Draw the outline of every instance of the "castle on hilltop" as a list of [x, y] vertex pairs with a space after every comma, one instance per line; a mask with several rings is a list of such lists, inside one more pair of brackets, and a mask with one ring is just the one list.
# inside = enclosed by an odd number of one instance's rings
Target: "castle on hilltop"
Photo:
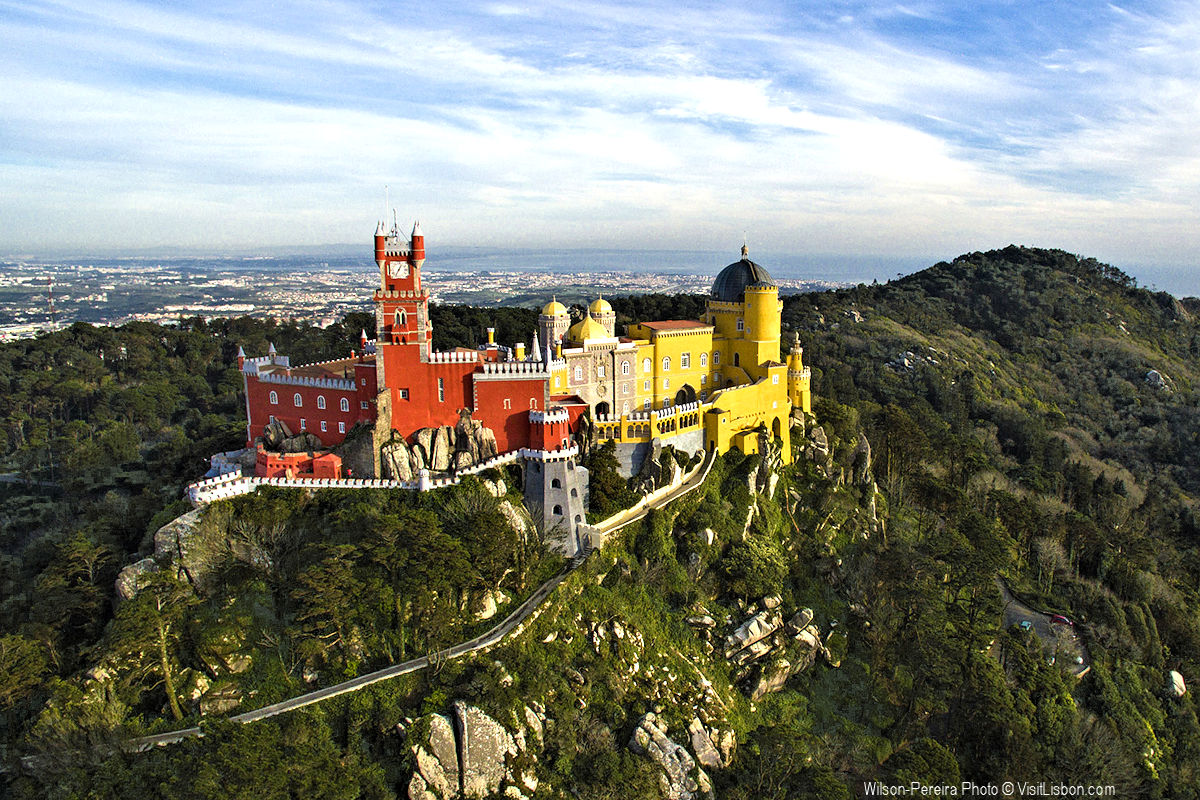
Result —
[[[407, 239], [380, 223], [374, 237], [379, 286], [374, 292], [376, 335], [372, 341], [363, 332], [359, 349], [343, 359], [294, 367], [272, 347], [264, 358], [238, 357], [246, 389], [248, 446], [264, 433], [266, 439], [300, 435], [315, 449], [339, 446], [357, 423], [371, 426], [371, 463], [375, 476], [409, 480], [423, 472], [462, 472], [498, 455], [516, 451], [538, 464], [536, 485], [549, 522], [580, 523], [586, 504], [586, 472], [575, 463], [579, 444], [613, 441], [624, 470], [634, 472], [655, 440], [686, 452], [739, 450], [754, 454], [770, 439], [780, 440], [783, 459], [790, 459], [789, 433], [791, 409], [811, 411], [810, 379], [796, 338], [784, 363], [780, 359], [781, 300], [769, 272], [748, 258], [747, 248], [717, 275], [702, 319], [638, 322], [619, 336], [613, 307], [597, 298], [578, 321], [556, 300], [543, 307], [529, 345], [500, 346], [489, 328], [487, 344], [477, 349], [434, 350], [427, 291], [421, 282], [426, 243], [418, 222]], [[333, 468], [312, 453], [274, 453], [259, 443], [258, 475], [267, 476]]]

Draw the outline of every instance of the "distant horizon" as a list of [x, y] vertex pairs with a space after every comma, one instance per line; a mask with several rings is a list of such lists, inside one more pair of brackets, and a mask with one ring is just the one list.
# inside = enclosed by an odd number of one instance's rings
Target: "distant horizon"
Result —
[[[617, 272], [714, 275], [738, 256], [736, 252], [701, 249], [566, 247], [498, 247], [446, 244], [433, 251], [425, 267], [429, 271], [556, 271]], [[265, 246], [251, 249], [153, 248], [97, 250], [92, 252], [76, 252], [66, 249], [32, 253], [12, 253], [0, 255], [0, 260], [62, 264], [89, 260], [138, 261], [230, 260], [235, 262], [293, 258], [317, 260], [324, 257], [356, 262], [330, 266], [337, 269], [374, 268], [369, 259], [369, 244], [333, 244], [305, 246]], [[857, 284], [884, 283], [954, 259], [965, 253], [933, 257], [765, 252], [761, 254], [751, 251], [750, 257], [780, 278]], [[1112, 265], [1137, 280], [1139, 286], [1179, 297], [1200, 297], [1200, 270], [1191, 265], [1145, 263], [1135, 264], [1117, 263], [1089, 253], [1074, 253]], [[634, 264], [582, 263], [605, 256], [627, 256]], [[1007, 243], [966, 252], [982, 252], [1003, 249]], [[525, 263], [508, 263], [520, 258], [525, 258]], [[569, 263], [555, 264], [565, 256]]]

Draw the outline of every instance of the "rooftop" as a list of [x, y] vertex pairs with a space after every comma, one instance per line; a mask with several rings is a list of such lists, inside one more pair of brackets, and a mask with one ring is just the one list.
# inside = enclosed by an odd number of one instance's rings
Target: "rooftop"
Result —
[[693, 329], [704, 329], [712, 327], [704, 322], [696, 320], [661, 320], [640, 323], [640, 326], [652, 330], [670, 330]]

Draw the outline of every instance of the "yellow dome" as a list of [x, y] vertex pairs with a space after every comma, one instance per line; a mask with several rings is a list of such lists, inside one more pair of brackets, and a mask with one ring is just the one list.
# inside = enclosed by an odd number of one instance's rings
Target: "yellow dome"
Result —
[[583, 342], [592, 339], [608, 338], [608, 333], [604, 326], [593, 319], [589, 313], [585, 318], [571, 327], [568, 332], [567, 338], [572, 341], [577, 342]]
[[566, 307], [555, 299], [553, 300], [542, 308], [541, 314], [545, 316], [564, 316], [568, 314], [568, 311]]
[[605, 300], [601, 297], [590, 304], [588, 313], [596, 315], [604, 313], [612, 313], [613, 309], [609, 302]]

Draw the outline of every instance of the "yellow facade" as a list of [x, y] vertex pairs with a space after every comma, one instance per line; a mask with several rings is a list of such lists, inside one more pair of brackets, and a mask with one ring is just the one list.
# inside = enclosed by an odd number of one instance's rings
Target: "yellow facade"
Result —
[[[750, 261], [743, 247], [742, 260], [729, 265], [717, 277], [702, 320], [672, 320], [631, 324], [627, 330], [628, 338], [600, 339], [596, 325], [577, 324], [581, 348], [605, 343], [626, 352], [633, 349], [633, 401], [630, 413], [597, 414], [596, 436], [632, 444], [658, 438], [669, 444], [673, 437], [689, 434], [694, 444], [702, 431], [705, 448], [723, 452], [735, 447], [747, 453], [759, 452], [763, 440], [780, 439], [783, 459], [790, 462], [790, 416], [793, 408], [811, 412], [810, 376], [802, 361], [802, 351], [796, 338], [784, 364], [780, 361], [781, 307], [777, 287], [766, 270]], [[597, 301], [589, 311], [589, 318], [596, 313], [612, 313]], [[556, 369], [552, 382], [561, 378]]]

